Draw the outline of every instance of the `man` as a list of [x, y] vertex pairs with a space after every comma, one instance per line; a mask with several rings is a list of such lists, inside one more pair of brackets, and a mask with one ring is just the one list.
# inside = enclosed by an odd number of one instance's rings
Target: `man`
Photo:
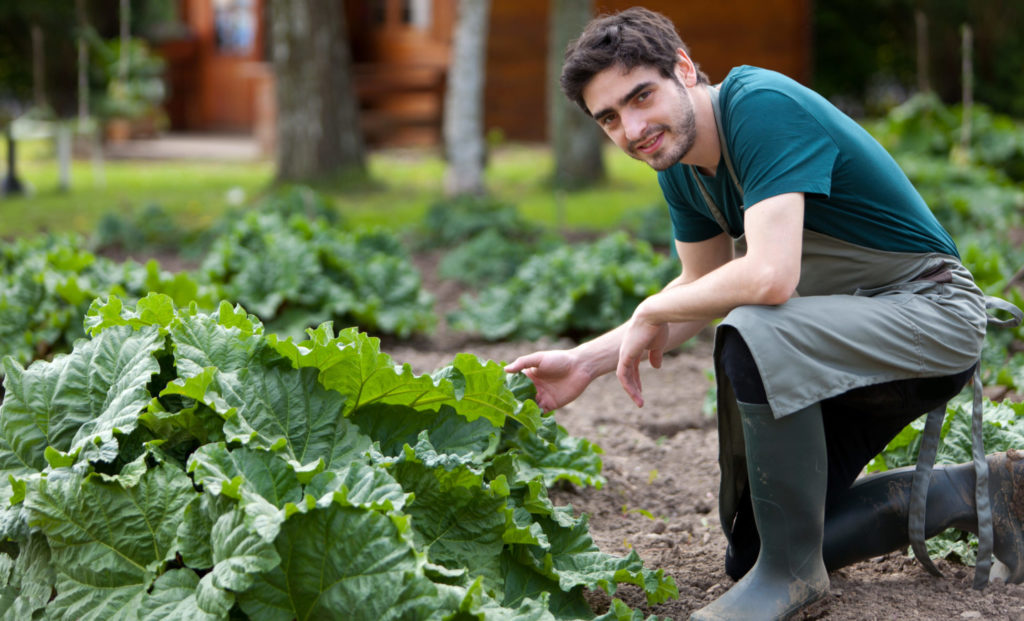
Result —
[[[694, 614], [692, 619], [785, 619], [825, 596], [829, 570], [907, 546], [912, 469], [855, 480], [865, 463], [908, 423], [929, 410], [941, 411], [974, 373], [986, 327], [986, 300], [959, 260], [956, 247], [894, 161], [864, 130], [818, 95], [780, 74], [751, 67], [735, 68], [718, 88], [710, 86], [666, 17], [638, 8], [593, 20], [567, 51], [561, 80], [563, 91], [594, 119], [622, 150], [656, 169], [671, 215], [682, 273], [658, 293], [644, 300], [625, 324], [571, 350], [535, 352], [515, 360], [506, 371], [523, 371], [536, 383], [538, 404], [551, 411], [577, 398], [594, 378], [613, 370], [637, 407], [644, 405], [638, 367], [643, 358], [659, 368], [664, 351], [689, 339], [714, 319], [724, 318], [716, 331], [715, 360], [718, 389], [722, 484], [719, 513], [727, 536], [726, 571], [739, 581], [724, 596]], [[1008, 566], [1013, 582], [1024, 581], [1024, 517], [1010, 499], [1024, 487], [1024, 453], [988, 457], [991, 495], [995, 556]], [[925, 484], [927, 511], [920, 527], [928, 537], [952, 526], [977, 532], [974, 467], [968, 464], [936, 470]], [[734, 258], [732, 237], [745, 236], [745, 254]]]

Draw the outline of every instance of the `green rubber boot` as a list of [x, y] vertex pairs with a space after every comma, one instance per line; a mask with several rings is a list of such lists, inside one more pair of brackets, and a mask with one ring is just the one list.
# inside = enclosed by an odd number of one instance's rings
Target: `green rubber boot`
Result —
[[[909, 546], [908, 522], [910, 490], [915, 468], [911, 466], [864, 477], [858, 480], [830, 509], [826, 524], [823, 555], [828, 569], [832, 570]], [[993, 520], [994, 554], [1009, 570], [1007, 582], [1024, 583], [1024, 451], [1012, 450], [987, 456], [989, 468], [989, 490]], [[949, 466], [937, 465], [933, 471], [926, 503], [925, 537], [929, 538], [951, 527], [974, 533], [978, 531], [975, 498], [975, 472], [973, 462]]]
[[748, 477], [754, 516], [761, 541], [759, 556], [753, 568], [719, 599], [692, 614], [691, 621], [720, 620], [780, 620], [789, 618], [828, 593], [829, 579], [822, 557], [825, 500], [827, 485], [827, 459], [821, 410], [817, 404], [776, 420], [768, 405], [738, 403], [743, 427]]

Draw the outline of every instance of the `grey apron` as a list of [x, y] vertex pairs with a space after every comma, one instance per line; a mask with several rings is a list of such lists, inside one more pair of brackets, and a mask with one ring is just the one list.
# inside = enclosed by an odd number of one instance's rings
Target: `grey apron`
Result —
[[[957, 258], [939, 253], [899, 253], [868, 248], [804, 229], [799, 295], [778, 306], [743, 306], [735, 309], [721, 322], [738, 330], [749, 348], [760, 373], [773, 414], [778, 418], [855, 388], [897, 380], [951, 375], [969, 369], [980, 357], [987, 323], [986, 298]], [[734, 394], [720, 365], [720, 329], [716, 337], [714, 360], [717, 382], [721, 480], [719, 506], [722, 525], [728, 539], [747, 476], [742, 428]], [[929, 571], [937, 572], [924, 548], [924, 504], [942, 417], [946, 406], [930, 414], [912, 491], [910, 532], [915, 553]], [[975, 465], [978, 472], [977, 498], [979, 513], [980, 539], [976, 585], [987, 581], [992, 536], [987, 486], [987, 464], [980, 442], [980, 378], [975, 376]], [[727, 150], [715, 88], [709, 88], [727, 170], [742, 197], [742, 189]], [[724, 230], [734, 237], [714, 201], [695, 175], [708, 207]]]

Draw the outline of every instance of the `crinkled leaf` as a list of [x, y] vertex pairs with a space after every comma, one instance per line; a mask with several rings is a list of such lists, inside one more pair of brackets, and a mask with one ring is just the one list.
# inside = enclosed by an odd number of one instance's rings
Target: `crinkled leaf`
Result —
[[233, 309], [224, 302], [217, 313], [209, 315], [195, 313], [182, 317], [170, 332], [174, 350], [174, 357], [179, 377], [185, 379], [200, 375], [209, 367], [214, 367], [224, 373], [236, 373], [258, 364], [261, 356], [265, 356], [267, 348], [261, 334], [261, 327], [244, 317], [244, 311]]
[[[228, 618], [228, 613], [234, 602], [234, 596], [226, 591], [201, 586], [199, 576], [191, 569], [175, 569], [165, 573], [154, 582], [151, 593], [141, 601], [137, 616], [142, 621], [214, 621]], [[208, 575], [203, 580], [209, 582], [213, 577]]]
[[572, 528], [566, 528], [546, 519], [539, 519], [550, 542], [550, 551], [542, 554], [540, 550], [535, 550], [536, 567], [550, 573], [551, 577], [557, 579], [562, 590], [569, 591], [578, 586], [585, 586], [592, 589], [600, 588], [613, 595], [618, 583], [631, 583], [644, 589], [649, 604], [656, 604], [679, 596], [673, 578], [665, 576], [663, 570], [653, 571], [643, 569], [642, 561], [634, 549], [625, 557], [614, 557], [599, 550], [589, 533], [587, 516], [583, 515]]
[[80, 342], [71, 354], [55, 358], [52, 362], [39, 362], [24, 370], [8, 358], [5, 363], [7, 393], [0, 409], [0, 431], [21, 464], [40, 470], [47, 466], [44, 453], [47, 446], [68, 453], [96, 439], [106, 441], [111, 439], [115, 430], [128, 434], [136, 426], [139, 413], [145, 409], [151, 398], [147, 390], [149, 379], [160, 370], [154, 354], [163, 347], [164, 341], [155, 328], [146, 328], [134, 331], [127, 327], [115, 327], [88, 341]]
[[547, 601], [549, 612], [558, 620], [590, 619], [593, 614], [583, 595], [583, 587], [577, 587], [567, 592], [563, 592], [556, 581], [538, 572], [533, 566], [521, 547], [504, 550], [499, 561], [505, 581], [501, 593], [501, 604], [509, 609], [517, 610], [533, 601]]
[[404, 491], [402, 487], [385, 469], [355, 462], [341, 470], [318, 473], [306, 488], [305, 493], [313, 496], [322, 505], [339, 500], [344, 505], [373, 509], [384, 512], [403, 509], [409, 500], [409, 494]]
[[242, 609], [251, 617], [272, 620], [342, 618], [358, 621], [376, 621], [396, 619], [426, 619], [434, 611], [436, 588], [422, 573], [421, 560], [406, 537], [399, 522], [374, 511], [334, 504], [327, 507], [292, 514], [283, 526], [275, 543], [281, 562], [279, 566], [259, 577], [251, 588], [238, 596]]
[[165, 331], [177, 318], [172, 298], [163, 294], [151, 293], [139, 300], [134, 309], [126, 309], [118, 296], [110, 296], [105, 303], [100, 299], [94, 300], [85, 318], [85, 327], [88, 333], [95, 336], [110, 327], [127, 325], [137, 329], [148, 326], [157, 326]]
[[257, 574], [271, 570], [279, 564], [280, 559], [272, 542], [262, 537], [249, 526], [244, 513], [240, 508], [220, 516], [211, 531], [214, 566], [212, 572], [212, 583], [215, 587], [240, 593], [249, 587]]
[[413, 532], [415, 540], [425, 549], [431, 562], [450, 567], [468, 567], [473, 575], [483, 575], [488, 588], [492, 588], [501, 582], [498, 560], [504, 544], [503, 537], [506, 529], [505, 498], [485, 485], [481, 476], [465, 464], [438, 467], [424, 461], [421, 457], [423, 445], [419, 444], [415, 456], [407, 455], [406, 459], [393, 468], [394, 475], [406, 491], [415, 494], [412, 502], [405, 511], [413, 517]]
[[442, 406], [439, 411], [419, 410], [407, 406], [379, 404], [360, 408], [350, 418], [372, 440], [380, 445], [381, 452], [387, 455], [399, 455], [406, 444], [415, 444], [421, 432], [427, 431], [430, 442], [440, 452], [476, 458], [477, 462], [493, 454], [498, 438], [498, 430], [486, 420], [480, 419], [470, 422], [458, 414], [449, 406]]
[[205, 491], [215, 494], [223, 493], [235, 499], [241, 499], [240, 488], [231, 483], [236, 479], [240, 479], [240, 487], [259, 495], [278, 508], [289, 502], [296, 502], [302, 497], [302, 490], [294, 472], [280, 455], [269, 451], [242, 447], [229, 451], [224, 443], [205, 445], [196, 450], [189, 459], [188, 470], [196, 483], [203, 485]]
[[303, 465], [322, 460], [327, 469], [344, 466], [363, 455], [371, 442], [342, 414], [346, 397], [322, 387], [317, 380], [317, 373], [311, 369], [294, 369], [283, 359], [274, 362], [239, 373], [236, 379], [229, 376], [220, 376], [221, 391], [227, 401], [235, 410], [235, 414], [225, 423], [224, 430], [228, 440], [279, 451]]
[[[31, 525], [39, 528], [48, 538], [58, 570], [79, 589], [97, 588], [97, 600], [103, 599], [100, 590], [132, 585], [147, 586], [153, 575], [153, 568], [175, 555], [176, 532], [186, 505], [196, 494], [188, 477], [178, 469], [168, 465], [159, 465], [145, 474], [135, 487], [124, 487], [120, 481], [106, 481], [94, 474], [83, 479], [67, 472], [57, 472], [30, 484], [25, 500]], [[74, 600], [88, 597], [79, 593]]]
[[505, 439], [509, 446], [518, 449], [519, 453], [516, 460], [519, 480], [530, 480], [539, 476], [549, 488], [559, 481], [565, 480], [581, 486], [587, 485], [601, 488], [606, 481], [600, 473], [602, 468], [601, 448], [586, 439], [569, 436], [565, 429], [557, 425], [552, 417], [548, 417], [543, 420], [545, 434], [535, 433], [524, 427], [517, 430], [515, 434]]
[[197, 569], [210, 569], [214, 565], [211, 535], [214, 524], [220, 516], [234, 509], [236, 505], [234, 501], [225, 497], [203, 493], [194, 497], [184, 509], [184, 513], [177, 530], [178, 550], [187, 566]]
[[51, 598], [55, 576], [49, 547], [44, 537], [38, 533], [27, 537], [19, 545], [17, 559], [12, 560], [7, 555], [0, 555], [0, 558], [7, 560], [6, 569], [9, 573], [5, 582], [9, 599], [5, 597], [2, 620], [32, 619], [36, 611], [42, 610]]

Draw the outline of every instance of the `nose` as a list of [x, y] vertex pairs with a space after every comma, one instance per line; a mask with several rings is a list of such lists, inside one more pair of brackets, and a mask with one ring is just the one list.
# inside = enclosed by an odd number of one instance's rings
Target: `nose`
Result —
[[636, 140], [642, 137], [646, 130], [647, 124], [646, 120], [642, 114], [636, 114], [622, 113], [621, 117], [626, 139], [630, 141]]

